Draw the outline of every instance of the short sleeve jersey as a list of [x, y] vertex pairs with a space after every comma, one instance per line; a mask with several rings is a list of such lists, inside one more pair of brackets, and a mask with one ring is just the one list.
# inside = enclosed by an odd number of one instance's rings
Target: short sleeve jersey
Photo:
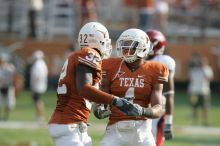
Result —
[[91, 108], [91, 103], [83, 97], [79, 96], [78, 93], [76, 86], [76, 68], [78, 64], [82, 64], [92, 68], [94, 69], [93, 76], [93, 85], [100, 83], [101, 79], [101, 59], [100, 55], [96, 50], [89, 48], [82, 48], [82, 49], [72, 53], [69, 56], [65, 62], [62, 69], [59, 80], [58, 84], [57, 93], [57, 103], [56, 108], [49, 122], [50, 123], [66, 124], [75, 123], [82, 121], [86, 123], [88, 119]]
[[[140, 105], [144, 107], [148, 107], [150, 103], [150, 98], [152, 90], [152, 88], [154, 84], [167, 82], [168, 78], [168, 74], [169, 72], [166, 66], [158, 62], [151, 61], [147, 61], [143, 64], [135, 71], [133, 72], [129, 70], [125, 63], [121, 59], [117, 58], [111, 58], [109, 59], [103, 60], [102, 68], [103, 70], [103, 81], [107, 80], [109, 93], [124, 98], [126, 98], [132, 102]], [[135, 117], [127, 116], [123, 113], [119, 111], [116, 107], [111, 107], [112, 114], [111, 115], [109, 120], [109, 124], [112, 124], [118, 121], [124, 120], [128, 120], [147, 119], [146, 117]]]
[[0, 88], [8, 88], [13, 85], [14, 79], [15, 70], [15, 66], [13, 64], [9, 63], [5, 63], [5, 64], [0, 65]]

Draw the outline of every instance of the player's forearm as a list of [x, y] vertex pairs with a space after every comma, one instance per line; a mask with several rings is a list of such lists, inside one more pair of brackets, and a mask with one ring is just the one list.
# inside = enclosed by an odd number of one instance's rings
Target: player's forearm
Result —
[[174, 94], [175, 93], [166, 95], [166, 107], [165, 107], [166, 109], [165, 114], [166, 112], [165, 119], [165, 124], [171, 124], [172, 126], [173, 121], [173, 117], [174, 103]]
[[143, 114], [142, 115], [147, 117], [150, 118], [154, 119], [155, 118], [159, 118], [162, 114], [162, 106], [159, 104], [156, 105], [150, 108], [143, 108]]
[[171, 115], [173, 114], [174, 102], [174, 95], [173, 94], [171, 95], [167, 95], [166, 98], [166, 102], [165, 106], [166, 112], [165, 110], [166, 114]]
[[85, 98], [91, 101], [98, 103], [108, 104], [112, 104], [112, 101], [114, 97], [113, 95], [109, 94], [97, 89], [94, 87], [88, 84], [84, 85], [82, 89], [79, 91], [79, 95], [80, 95]]

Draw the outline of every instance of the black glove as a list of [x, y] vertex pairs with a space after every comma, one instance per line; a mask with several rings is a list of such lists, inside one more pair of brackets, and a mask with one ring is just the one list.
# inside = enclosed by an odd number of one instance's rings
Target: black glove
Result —
[[163, 130], [164, 134], [165, 140], [171, 140], [173, 137], [173, 129], [172, 124], [165, 124], [164, 127], [164, 132]]
[[116, 106], [119, 110], [130, 116], [141, 116], [143, 112], [143, 111], [142, 107], [136, 104], [133, 104], [125, 99], [124, 98], [120, 98], [115, 96], [115, 98], [113, 100], [112, 105]]
[[150, 108], [145, 108], [137, 104], [134, 104], [134, 107], [136, 108], [134, 108], [129, 112], [128, 113], [129, 116], [144, 116], [150, 118], [152, 117], [153, 113], [152, 109]]
[[109, 109], [105, 108], [103, 104], [95, 104], [93, 107], [93, 112], [95, 117], [99, 119], [103, 119], [109, 117], [111, 115], [111, 111]]
[[141, 108], [141, 106], [137, 104], [133, 104], [134, 107], [128, 112], [127, 111], [127, 115], [132, 116], [142, 116], [143, 114], [143, 110], [144, 110], [142, 106]]

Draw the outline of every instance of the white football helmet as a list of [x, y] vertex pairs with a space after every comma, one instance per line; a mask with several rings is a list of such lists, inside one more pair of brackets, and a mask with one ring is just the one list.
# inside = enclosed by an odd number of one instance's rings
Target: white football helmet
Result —
[[102, 58], [106, 58], [110, 57], [112, 50], [111, 40], [109, 37], [109, 33], [105, 26], [97, 22], [90, 22], [86, 24], [81, 28], [81, 29], [78, 36], [78, 42], [80, 47], [85, 47], [96, 48], [100, 53]]
[[143, 31], [139, 29], [133, 28], [132, 29], [128, 29], [123, 32], [120, 36], [117, 41], [116, 46], [118, 52], [118, 56], [121, 57], [123, 57], [126, 62], [131, 63], [137, 60], [137, 59], [146, 57], [151, 51], [151, 45], [150, 40], [147, 34]]

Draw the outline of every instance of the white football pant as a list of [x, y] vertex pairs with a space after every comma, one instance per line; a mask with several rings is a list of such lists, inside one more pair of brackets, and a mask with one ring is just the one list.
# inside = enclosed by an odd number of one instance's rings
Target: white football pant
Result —
[[104, 137], [101, 142], [100, 146], [156, 146], [155, 141], [151, 132], [151, 128], [152, 124], [150, 119], [146, 120], [140, 120], [136, 121], [132, 120], [128, 121], [121, 121], [107, 127], [105, 132]]
[[158, 123], [161, 117], [160, 118], [154, 119], [152, 119], [152, 133], [154, 137], [155, 141], [157, 137], [158, 127]]
[[51, 136], [55, 144], [55, 146], [92, 146], [92, 142], [91, 137], [88, 136], [87, 130], [87, 126], [85, 125], [84, 124], [84, 129], [81, 128], [80, 124], [49, 124], [48, 128], [50, 136]]

